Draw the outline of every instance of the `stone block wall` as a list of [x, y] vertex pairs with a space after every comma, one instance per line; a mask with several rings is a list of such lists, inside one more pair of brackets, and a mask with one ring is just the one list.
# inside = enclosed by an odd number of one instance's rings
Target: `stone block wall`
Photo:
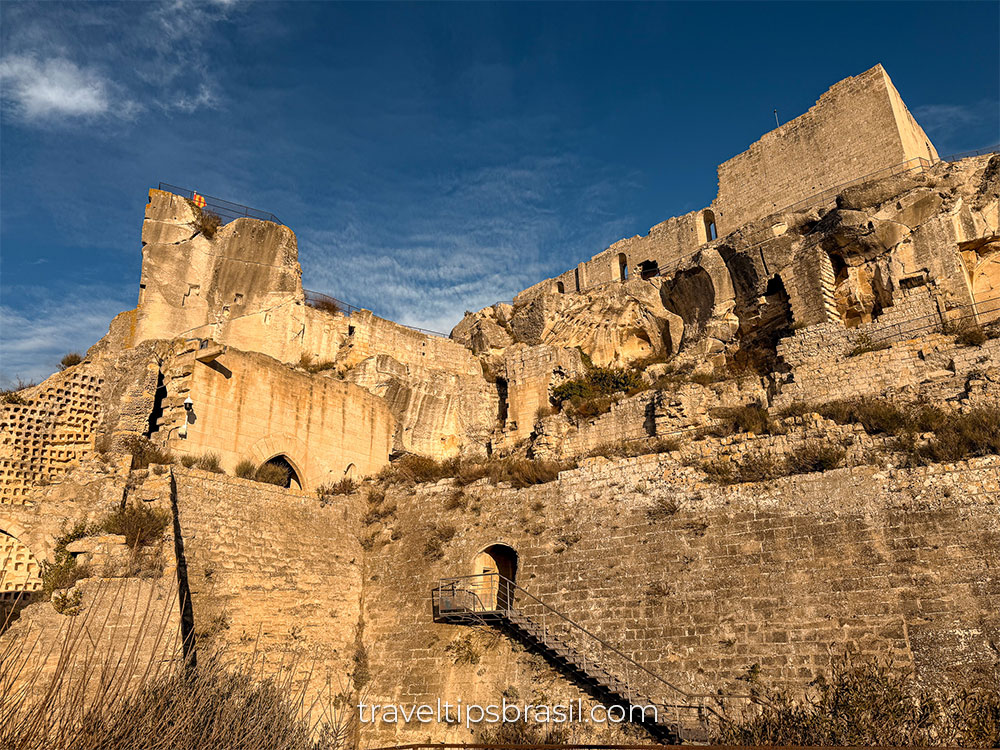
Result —
[[330, 671], [334, 687], [351, 672], [360, 613], [363, 553], [359, 543], [359, 511], [354, 497], [338, 496], [333, 504], [322, 507], [313, 493], [296, 492], [246, 480], [175, 468], [177, 513], [192, 600], [196, 636], [206, 639], [217, 639], [233, 655], [266, 654], [272, 666], [284, 657], [298, 656], [302, 670], [314, 667], [320, 683]]
[[[432, 623], [429, 591], [441, 577], [471, 574], [476, 553], [501, 542], [518, 551], [517, 581], [525, 589], [678, 686], [693, 691], [740, 691], [736, 678], [757, 663], [766, 683], [802, 686], [847, 650], [865, 657], [890, 658], [899, 666], [913, 666], [927, 683], [1000, 676], [1000, 665], [990, 643], [1000, 636], [999, 519], [995, 505], [1000, 489], [1000, 460], [994, 457], [957, 465], [886, 471], [867, 466], [729, 488], [702, 483], [700, 473], [664, 455], [618, 460], [593, 459], [553, 483], [520, 491], [477, 485], [464, 488], [460, 503], [448, 483], [392, 494], [396, 506], [367, 562], [365, 609], [374, 679], [373, 698], [410, 703], [494, 698], [509, 684], [521, 695], [532, 694], [532, 675], [516, 652], [482, 646], [476, 664], [457, 660], [455, 643], [472, 636], [472, 628]], [[380, 729], [371, 741], [381, 743], [465, 738], [463, 729], [415, 725]], [[448, 526], [457, 533], [438, 553], [427, 541]]]
[[[229, 349], [215, 359], [199, 362], [197, 350], [178, 356], [166, 368], [179, 371], [168, 385], [168, 398], [161, 433], [168, 437], [168, 446], [178, 454], [219, 453], [223, 468], [231, 473], [238, 462], [246, 457], [259, 464], [281, 454], [291, 463], [303, 487], [311, 491], [321, 484], [339, 481], [348, 475], [361, 476], [377, 473], [388, 461], [395, 424], [386, 402], [357, 386], [334, 378], [312, 375], [290, 368], [265, 355]], [[193, 402], [191, 413], [184, 411], [183, 400], [190, 397]], [[180, 438], [177, 427], [186, 422], [187, 438]]]
[[811, 196], [885, 168], [892, 167], [912, 158], [921, 157], [932, 163], [939, 158], [930, 141], [910, 115], [881, 64], [861, 74], [842, 80], [826, 91], [809, 111], [766, 134], [746, 151], [718, 166], [719, 192], [713, 205], [721, 236], [750, 221], [769, 215]]

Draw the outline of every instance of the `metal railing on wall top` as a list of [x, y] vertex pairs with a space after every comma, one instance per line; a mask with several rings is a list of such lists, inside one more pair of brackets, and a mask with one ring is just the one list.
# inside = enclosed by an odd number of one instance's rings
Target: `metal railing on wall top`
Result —
[[157, 185], [159, 190], [179, 195], [193, 201], [199, 207], [217, 214], [221, 217], [229, 219], [248, 218], [271, 222], [278, 224], [284, 224], [274, 214], [216, 197], [210, 196], [191, 189], [184, 188], [166, 183], [161, 182]]

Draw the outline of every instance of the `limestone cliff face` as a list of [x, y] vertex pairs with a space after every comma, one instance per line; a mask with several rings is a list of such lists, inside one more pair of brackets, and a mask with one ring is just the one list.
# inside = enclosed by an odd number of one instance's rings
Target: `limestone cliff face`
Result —
[[[847, 188], [824, 205], [774, 215], [747, 224], [721, 238], [703, 243], [700, 249], [645, 279], [612, 281], [574, 293], [545, 288], [516, 298], [513, 306], [495, 306], [466, 316], [452, 334], [476, 352], [498, 354], [509, 342], [578, 348], [599, 365], [622, 365], [652, 356], [669, 356], [683, 351], [717, 367], [733, 362], [749, 363], [765, 374], [781, 367], [776, 357], [778, 341], [800, 327], [835, 321], [848, 329], [871, 323], [913, 288], [927, 286], [945, 307], [988, 303], [1000, 291], [1000, 236], [998, 232], [998, 192], [1000, 156], [983, 156], [954, 163], [940, 162], [932, 167]], [[983, 323], [1000, 314], [989, 312]]]
[[397, 426], [393, 439], [393, 453], [413, 452], [438, 459], [452, 457], [462, 452], [471, 453], [481, 452], [494, 428], [499, 408], [497, 389], [481, 377], [447, 373], [404, 364], [387, 354], [381, 354], [364, 360], [346, 373], [346, 378], [383, 399], [396, 419]]

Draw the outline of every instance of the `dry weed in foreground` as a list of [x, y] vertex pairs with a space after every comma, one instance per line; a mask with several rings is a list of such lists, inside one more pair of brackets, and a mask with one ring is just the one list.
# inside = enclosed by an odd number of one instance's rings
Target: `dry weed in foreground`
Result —
[[[315, 689], [312, 671], [293, 661], [267, 664], [259, 652], [244, 658], [221, 652], [197, 653], [197, 660], [186, 663], [181, 655], [180, 636], [174, 615], [178, 611], [176, 590], [168, 592], [168, 606], [154, 606], [154, 594], [162, 605], [163, 588], [132, 598], [124, 581], [100, 586], [86, 597], [84, 610], [79, 617], [66, 617], [56, 632], [34, 628], [24, 621], [9, 631], [0, 646], [0, 748], [7, 750], [133, 750], [202, 750], [206, 748], [239, 748], [249, 750], [335, 750], [346, 746], [355, 729], [352, 697], [347, 690], [334, 690], [329, 680]], [[111, 646], [98, 651], [92, 646], [96, 641]]]
[[994, 682], [968, 689], [957, 689], [951, 685], [941, 685], [936, 689], [929, 689], [919, 684], [910, 673], [882, 661], [852, 659], [846, 655], [833, 663], [830, 674], [815, 678], [804, 695], [794, 698], [787, 690], [770, 688], [761, 681], [759, 667], [754, 664], [741, 679], [747, 682], [757, 699], [752, 711], [722, 710], [725, 718], [713, 740], [718, 744], [732, 745], [880, 747], [1000, 747], [1000, 690]]

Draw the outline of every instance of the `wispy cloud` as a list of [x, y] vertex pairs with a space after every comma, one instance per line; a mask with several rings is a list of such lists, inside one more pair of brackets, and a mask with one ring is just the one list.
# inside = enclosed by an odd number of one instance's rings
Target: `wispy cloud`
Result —
[[985, 99], [972, 104], [934, 104], [915, 107], [911, 113], [932, 139], [940, 139], [946, 142], [959, 135], [965, 138], [983, 137], [992, 142], [969, 144], [973, 148], [981, 146], [993, 145], [997, 137], [996, 126], [1000, 104], [997, 100]]
[[214, 27], [231, 13], [234, 2], [203, 3], [190, 0], [171, 0], [165, 3], [91, 4], [4, 4], [3, 56], [0, 60], [0, 79], [4, 111], [9, 118], [26, 125], [72, 125], [100, 119], [128, 121], [148, 111], [189, 113], [221, 104], [219, 77], [209, 72]]
[[[347, 200], [336, 213], [346, 219], [339, 227], [305, 228], [298, 232], [305, 286], [337, 296], [401, 322], [448, 333], [464, 313], [503, 300], [542, 279], [564, 270], [566, 256], [584, 260], [624, 234], [631, 217], [592, 221], [608, 212], [608, 199], [630, 184], [627, 176], [615, 176], [571, 157], [522, 157], [509, 165], [474, 168], [426, 176], [420, 204], [398, 210], [390, 225], [371, 232], [373, 207], [362, 199]], [[583, 173], [599, 177], [586, 189], [576, 190]]]
[[[0, 306], [0, 330], [4, 331], [0, 344], [0, 387], [8, 387], [19, 378], [39, 381], [54, 372], [61, 358], [70, 351], [83, 352], [106, 333], [111, 319], [120, 312], [131, 307], [134, 302], [123, 295], [122, 289], [99, 286], [81, 286], [73, 289], [69, 296], [56, 294], [42, 289], [30, 290], [18, 289], [30, 302], [16, 309], [6, 304]], [[5, 294], [13, 290], [5, 289]]]

